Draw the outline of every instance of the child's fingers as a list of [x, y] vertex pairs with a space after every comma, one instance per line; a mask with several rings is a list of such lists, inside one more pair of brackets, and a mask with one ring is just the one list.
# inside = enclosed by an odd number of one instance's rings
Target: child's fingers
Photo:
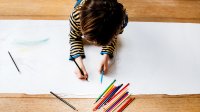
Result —
[[88, 76], [86, 71], [85, 71], [83, 76], [78, 68], [77, 70], [76, 68], [75, 73], [79, 79], [86, 79]]
[[103, 71], [104, 69], [104, 73], [105, 75], [108, 71], [108, 67], [105, 63], [104, 67]]
[[104, 70], [104, 69], [103, 65], [100, 65], [99, 70], [98, 70], [101, 75], [102, 70]]
[[99, 71], [100, 75], [102, 72], [103, 70], [105, 75], [108, 71], [108, 66], [105, 64], [104, 64], [99, 67]]
[[84, 79], [88, 79], [88, 74], [85, 70], [83, 71], [84, 75], [84, 77], [83, 75]]
[[79, 73], [76, 73], [77, 77], [80, 79], [85, 79], [85, 77]]

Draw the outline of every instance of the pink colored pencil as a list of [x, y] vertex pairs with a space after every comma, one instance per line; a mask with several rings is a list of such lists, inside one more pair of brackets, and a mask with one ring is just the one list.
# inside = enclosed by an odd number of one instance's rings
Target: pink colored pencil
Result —
[[121, 107], [121, 108], [118, 109], [117, 112], [122, 112], [134, 99], [133, 98], [129, 98]]
[[121, 93], [114, 98], [113, 99], [113, 100], [106, 104], [105, 108], [103, 109], [107, 110], [109, 108], [118, 100], [127, 92], [127, 89], [124, 89]]
[[110, 94], [115, 90], [116, 86], [115, 86], [105, 95], [106, 96], [101, 99], [103, 100], [100, 100], [98, 104], [93, 108], [93, 111], [96, 111], [101, 104], [102, 104], [107, 97], [109, 97]]
[[123, 103], [130, 95], [131, 94], [127, 94], [119, 101], [118, 101], [116, 105], [110, 109], [109, 110], [108, 112], [113, 112], [116, 108], [117, 110], [117, 106], [118, 108], [122, 103], [123, 105]]
[[121, 92], [125, 89], [128, 88], [126, 87], [130, 85], [130, 83], [127, 83], [124, 87], [111, 98], [108, 102], [108, 103], [113, 99]]

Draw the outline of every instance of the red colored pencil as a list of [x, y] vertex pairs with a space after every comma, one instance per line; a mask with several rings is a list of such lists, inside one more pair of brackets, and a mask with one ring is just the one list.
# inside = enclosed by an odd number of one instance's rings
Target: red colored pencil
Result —
[[116, 86], [115, 86], [106, 94], [108, 95], [104, 95], [106, 96], [101, 99], [103, 100], [99, 100], [101, 101], [93, 108], [93, 111], [96, 111], [100, 105], [104, 102], [107, 97], [109, 97], [110, 94], [115, 90]]
[[[111, 111], [112, 112], [114, 112], [117, 108], [121, 106], [121, 104], [125, 103], [123, 102], [126, 101], [126, 98], [127, 100], [130, 95], [129, 95], [121, 101], [117, 103]], [[134, 97], [133, 100], [135, 99]]]
[[126, 88], [128, 88], [126, 87], [130, 84], [129, 83], [127, 84], [118, 92], [108, 101], [108, 103], [114, 98], [122, 91]]
[[116, 111], [118, 112], [122, 112], [134, 99], [133, 98], [129, 98], [121, 107], [121, 108]]

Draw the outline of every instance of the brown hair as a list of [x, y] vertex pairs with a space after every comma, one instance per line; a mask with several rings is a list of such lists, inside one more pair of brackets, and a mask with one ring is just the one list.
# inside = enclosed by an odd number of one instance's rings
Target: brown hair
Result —
[[117, 2], [117, 0], [86, 0], [82, 7], [81, 5], [80, 12], [80, 20], [81, 30], [85, 38], [91, 41], [95, 42], [100, 45], [105, 45], [109, 44], [115, 35], [117, 35], [121, 29], [122, 24], [125, 17], [125, 9], [124, 9], [122, 4]]

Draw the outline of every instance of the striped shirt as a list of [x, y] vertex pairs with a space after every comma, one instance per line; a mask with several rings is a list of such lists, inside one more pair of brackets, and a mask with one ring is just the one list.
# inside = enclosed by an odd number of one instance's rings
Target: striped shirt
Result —
[[[79, 8], [74, 8], [74, 9], [70, 15], [69, 19], [70, 25], [70, 29], [69, 38], [70, 36], [69, 42], [71, 46], [70, 51], [70, 55], [74, 58], [81, 56], [83, 58], [85, 58], [84, 48], [83, 47], [82, 34], [80, 28], [80, 11], [76, 9], [80, 8], [78, 7]], [[109, 45], [103, 46], [100, 54], [108, 54], [110, 57], [111, 59], [113, 56], [113, 54], [116, 47], [117, 37], [115, 37]], [[125, 21], [124, 19], [124, 22], [125, 26], [122, 26], [121, 33], [122, 33], [124, 28], [126, 25], [128, 21], [128, 17], [127, 16]], [[80, 6], [82, 6], [84, 4], [85, 0], [82, 0], [79, 5]], [[71, 58], [70, 59], [71, 61]]]

